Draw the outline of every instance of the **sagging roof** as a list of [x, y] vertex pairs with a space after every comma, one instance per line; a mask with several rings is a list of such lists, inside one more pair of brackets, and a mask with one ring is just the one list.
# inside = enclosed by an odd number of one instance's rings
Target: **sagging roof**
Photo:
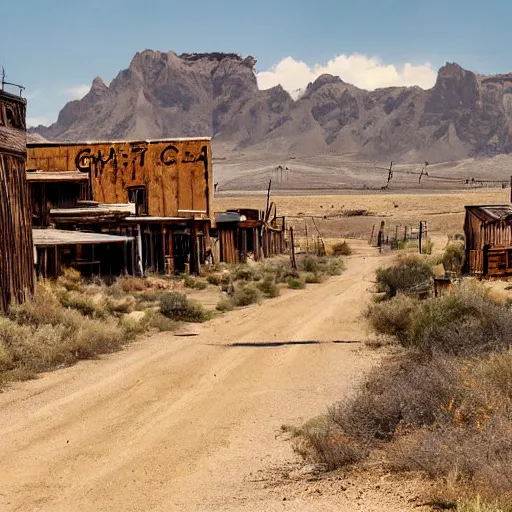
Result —
[[78, 171], [65, 171], [45, 172], [38, 170], [36, 171], [26, 171], [26, 177], [27, 181], [32, 182], [71, 182], [88, 181], [89, 177], [87, 173], [85, 173]]
[[471, 213], [484, 222], [494, 222], [507, 220], [512, 220], [512, 205], [509, 204], [505, 205], [499, 205], [465, 206], [466, 211]]
[[118, 144], [144, 144], [167, 143], [177, 142], [200, 141], [211, 141], [211, 137], [177, 137], [175, 138], [151, 139], [119, 140], [113, 140], [81, 141], [71, 141], [67, 142], [63, 141], [47, 141], [27, 143], [27, 148], [42, 147], [69, 146], [99, 145]]
[[97, 233], [91, 233], [79, 231], [71, 231], [55, 229], [33, 229], [33, 239], [35, 247], [48, 247], [64, 245], [102, 244], [128, 242], [133, 240], [133, 237], [120, 236]]
[[135, 208], [136, 207], [135, 203], [99, 203], [91, 206], [68, 208], [52, 208], [49, 213], [53, 216], [65, 217], [70, 216], [99, 216], [111, 214], [115, 214], [134, 215], [136, 211]]

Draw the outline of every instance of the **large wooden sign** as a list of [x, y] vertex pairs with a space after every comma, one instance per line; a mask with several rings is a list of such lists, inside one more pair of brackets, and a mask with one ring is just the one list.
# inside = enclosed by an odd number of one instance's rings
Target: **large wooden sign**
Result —
[[90, 195], [93, 200], [108, 203], [137, 202], [140, 213], [161, 217], [183, 217], [210, 218], [211, 213], [212, 183], [211, 150], [210, 139], [176, 139], [172, 140], [80, 143], [51, 143], [29, 144], [27, 168], [45, 171], [78, 171], [86, 173], [90, 176]]

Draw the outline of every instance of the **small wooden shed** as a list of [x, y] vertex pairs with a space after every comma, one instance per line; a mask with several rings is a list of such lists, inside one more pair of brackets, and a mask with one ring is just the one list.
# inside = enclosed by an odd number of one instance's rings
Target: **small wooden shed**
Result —
[[488, 205], [484, 206], [465, 206], [466, 212], [464, 225], [465, 243], [465, 256], [464, 271], [469, 274], [479, 276], [501, 276], [512, 275], [512, 205]]

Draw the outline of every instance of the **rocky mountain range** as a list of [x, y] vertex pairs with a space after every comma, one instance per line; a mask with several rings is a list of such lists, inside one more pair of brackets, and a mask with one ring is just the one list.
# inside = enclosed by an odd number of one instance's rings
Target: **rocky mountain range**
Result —
[[233, 152], [294, 155], [339, 154], [417, 162], [439, 162], [483, 155], [489, 156], [512, 152], [512, 75], [480, 76], [451, 62], [441, 68], [433, 88], [427, 91], [417, 87], [395, 87], [366, 91], [344, 82], [338, 77], [323, 75], [310, 84], [296, 102], [281, 86], [262, 91], [257, 86], [254, 58], [224, 53], [178, 54], [146, 50], [135, 55], [128, 69], [121, 71], [108, 87], [99, 76], [94, 80], [90, 91], [83, 99], [66, 103], [53, 126], [32, 128], [32, 134], [59, 141], [213, 136], [215, 155], [224, 155]]

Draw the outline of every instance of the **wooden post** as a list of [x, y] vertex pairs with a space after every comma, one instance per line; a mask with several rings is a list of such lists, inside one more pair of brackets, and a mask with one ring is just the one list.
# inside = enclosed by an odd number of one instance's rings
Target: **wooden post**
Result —
[[266, 217], [267, 216], [269, 212], [270, 201], [270, 197], [271, 185], [272, 181], [270, 178], [269, 182], [267, 194], [267, 201], [266, 205], [265, 218], [266, 222], [268, 220]]
[[372, 228], [371, 236], [369, 241], [369, 245], [371, 245], [373, 241], [374, 234], [375, 228], [375, 223]]
[[290, 255], [291, 265], [293, 269], [297, 269], [297, 265], [296, 260], [295, 253], [294, 236], [293, 227], [290, 227]]
[[305, 227], [306, 245], [306, 254], [309, 254], [309, 244], [308, 229], [306, 219], [304, 219]]
[[408, 225], [404, 226], [404, 242], [407, 242], [407, 235], [408, 237], [407, 230], [407, 226]]
[[137, 256], [136, 254], [137, 262], [137, 267], [139, 271], [141, 276], [144, 277], [144, 271], [142, 251], [142, 241], [141, 224], [137, 224]]
[[512, 174], [510, 177], [510, 201], [512, 204]]
[[423, 221], [420, 221], [419, 225], [418, 244], [419, 254], [422, 254], [422, 246], [423, 228]]

